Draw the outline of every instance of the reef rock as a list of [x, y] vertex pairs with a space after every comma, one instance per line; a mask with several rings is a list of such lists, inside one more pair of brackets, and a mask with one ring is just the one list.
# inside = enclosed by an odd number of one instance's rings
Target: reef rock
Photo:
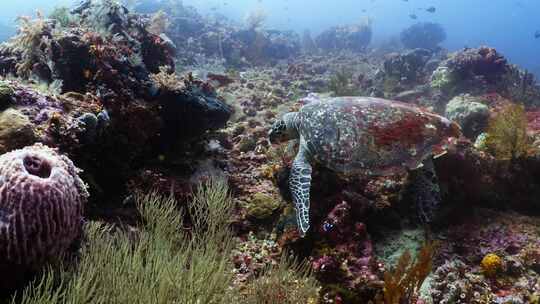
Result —
[[364, 51], [371, 41], [372, 35], [372, 29], [368, 22], [367, 24], [356, 25], [340, 26], [332, 27], [326, 30], [316, 37], [316, 45], [321, 49], [328, 51], [351, 50], [351, 51], [360, 52]]
[[484, 129], [487, 126], [488, 120], [490, 114], [488, 106], [482, 103], [476, 98], [469, 95], [462, 95], [454, 97], [446, 106], [445, 116], [450, 119], [455, 121], [460, 125], [465, 136], [474, 140]]
[[29, 119], [25, 115], [14, 109], [8, 109], [0, 113], [0, 153], [4, 153], [16, 149], [21, 148], [34, 142], [36, 138], [33, 127]]
[[504, 56], [498, 53], [495, 49], [484, 46], [476, 49], [467, 48], [457, 52], [450, 54], [449, 58], [441, 62], [439, 66], [433, 73], [431, 83], [432, 87], [446, 91], [459, 92], [467, 92], [483, 94], [492, 89], [496, 91], [500, 89], [498, 86], [501, 82], [506, 74], [510, 71], [510, 66]]
[[419, 80], [423, 75], [424, 66], [432, 56], [432, 52], [427, 49], [413, 49], [405, 52], [401, 54], [397, 53], [392, 53], [386, 56], [384, 64], [385, 77], [392, 77], [398, 80], [403, 80], [407, 82], [413, 82]]
[[3, 276], [0, 282], [0, 288], [7, 288], [12, 287], [5, 285], [16, 282], [12, 276], [17, 277], [28, 271], [33, 271], [38, 269], [46, 262], [62, 255], [79, 235], [82, 231], [82, 222], [83, 206], [88, 196], [87, 187], [78, 175], [79, 171], [68, 158], [59, 154], [54, 150], [41, 144], [31, 146], [4, 154], [0, 158], [0, 268], [3, 273], [10, 273], [10, 276]]
[[436, 23], [425, 22], [423, 23], [417, 23], [402, 31], [400, 36], [402, 44], [407, 48], [421, 48], [433, 50], [437, 49], [439, 44], [446, 39], [446, 34], [444, 28], [440, 25]]

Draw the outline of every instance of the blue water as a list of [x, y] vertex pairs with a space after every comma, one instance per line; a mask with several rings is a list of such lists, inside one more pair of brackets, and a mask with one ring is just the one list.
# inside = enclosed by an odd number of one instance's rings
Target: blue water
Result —
[[[372, 20], [374, 33], [373, 44], [377, 43], [398, 35], [402, 29], [418, 21], [429, 21], [441, 23], [446, 30], [448, 37], [443, 46], [451, 50], [466, 47], [475, 47], [481, 45], [488, 45], [496, 48], [515, 63], [534, 72], [540, 76], [540, 39], [534, 39], [535, 30], [540, 30], [540, 0], [357, 0], [193, 0], [184, 0], [185, 4], [193, 5], [204, 14], [212, 14], [219, 13], [241, 22], [249, 12], [258, 9], [264, 10], [268, 17], [265, 27], [281, 29], [293, 29], [301, 32], [305, 29], [309, 29], [315, 34], [333, 25], [359, 22], [367, 17]], [[46, 12], [56, 6], [73, 4], [79, 2], [71, 0], [34, 0], [16, 1], [0, 0], [0, 23], [11, 23], [17, 15], [34, 13], [37, 9]], [[430, 13], [424, 10], [432, 6], [436, 8], [436, 13]], [[410, 13], [418, 16], [418, 20], [411, 20]]]
[[[263, 0], [185, 0], [184, 3], [191, 4], [208, 13], [213, 12], [213, 7], [225, 15], [241, 19], [252, 10], [262, 8], [268, 13], [267, 26], [283, 29], [292, 28], [301, 32], [304, 28], [316, 33], [332, 25], [357, 22], [368, 16], [373, 21], [374, 43], [396, 36], [404, 28], [418, 21], [429, 21], [441, 23], [447, 32], [447, 39], [442, 45], [451, 50], [482, 45], [488, 45], [496, 48], [513, 62], [540, 75], [540, 39], [534, 39], [535, 30], [540, 30], [540, 0], [412, 0], [406, 1], [398, 0]], [[436, 13], [426, 13], [425, 9], [432, 6], [436, 8]], [[417, 15], [418, 19], [414, 20], [409, 17], [410, 13]]]

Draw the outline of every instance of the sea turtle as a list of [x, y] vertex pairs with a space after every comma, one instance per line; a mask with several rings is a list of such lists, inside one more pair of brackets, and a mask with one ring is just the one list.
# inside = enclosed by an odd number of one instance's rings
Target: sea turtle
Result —
[[314, 101], [304, 106], [297, 112], [289, 112], [273, 124], [268, 134], [271, 144], [299, 138], [299, 150], [293, 162], [288, 183], [296, 210], [296, 219], [302, 236], [308, 231], [310, 224], [309, 220], [310, 192], [312, 164], [317, 164], [332, 170], [342, 175], [386, 176], [422, 167], [428, 173], [417, 180], [423, 184], [416, 187], [425, 193], [415, 193], [420, 216], [426, 222], [430, 222], [436, 205], [441, 200], [431, 157], [443, 155], [450, 143], [461, 134], [459, 125], [441, 116], [429, 112], [413, 105], [379, 98], [363, 97], [337, 97]]

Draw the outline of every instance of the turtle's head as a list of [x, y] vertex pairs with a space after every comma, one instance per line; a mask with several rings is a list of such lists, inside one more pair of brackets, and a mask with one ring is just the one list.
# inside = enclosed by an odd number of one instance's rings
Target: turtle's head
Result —
[[458, 139], [462, 136], [462, 131], [460, 126], [455, 122], [446, 118], [442, 117], [439, 124], [440, 125], [439, 127], [442, 132], [441, 136]]
[[268, 134], [269, 139], [270, 143], [274, 144], [298, 138], [299, 136], [298, 129], [297, 112], [292, 112], [284, 114], [282, 118], [276, 121], [272, 126]]

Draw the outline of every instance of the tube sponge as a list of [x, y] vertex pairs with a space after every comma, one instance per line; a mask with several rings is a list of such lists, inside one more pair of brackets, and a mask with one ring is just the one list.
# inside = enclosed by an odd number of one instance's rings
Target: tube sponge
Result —
[[83, 206], [89, 196], [86, 185], [78, 176], [79, 171], [67, 157], [44, 145], [38, 143], [19, 150], [11, 151], [0, 156], [0, 266], [19, 265], [26, 269], [36, 269], [48, 260], [64, 253], [82, 231], [82, 220]]

